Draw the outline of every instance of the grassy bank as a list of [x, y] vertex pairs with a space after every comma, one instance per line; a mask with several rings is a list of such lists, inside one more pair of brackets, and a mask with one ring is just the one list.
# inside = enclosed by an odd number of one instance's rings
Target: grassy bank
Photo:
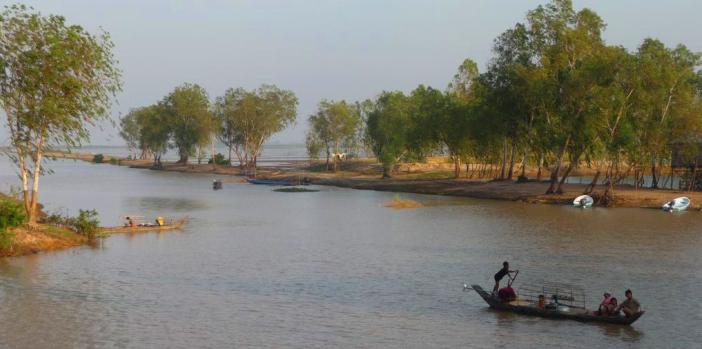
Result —
[[45, 251], [58, 250], [87, 244], [89, 242], [87, 238], [68, 229], [47, 225], [41, 224], [33, 228], [23, 226], [9, 229], [11, 240], [10, 248], [0, 249], [0, 257], [27, 255]]

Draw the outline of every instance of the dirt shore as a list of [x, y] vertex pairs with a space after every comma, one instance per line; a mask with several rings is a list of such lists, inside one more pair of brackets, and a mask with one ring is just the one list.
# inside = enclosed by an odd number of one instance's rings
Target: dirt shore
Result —
[[[570, 204], [574, 198], [582, 194], [586, 184], [564, 184], [564, 193], [556, 195], [544, 195], [550, 183], [545, 181], [520, 183], [513, 181], [497, 181], [485, 179], [452, 179], [452, 172], [443, 168], [429, 170], [401, 171], [391, 179], [380, 179], [381, 168], [372, 161], [359, 160], [344, 164], [337, 173], [320, 171], [320, 165], [309, 166], [309, 162], [289, 163], [274, 167], [259, 168], [257, 177], [264, 179], [285, 179], [295, 182], [303, 181], [312, 184], [333, 186], [356, 189], [440, 195], [502, 200], [547, 204]], [[702, 192], [686, 192], [663, 189], [656, 190], [637, 188], [625, 185], [615, 187], [613, 199], [607, 207], [623, 207], [660, 209], [663, 203], [680, 196], [689, 196], [692, 202], [690, 210], [702, 210]], [[241, 176], [224, 180], [224, 182], [243, 182], [244, 178], [238, 168], [222, 166], [164, 163], [162, 170], [190, 173], [208, 173], [227, 176]], [[129, 161], [123, 160], [119, 163], [134, 168], [150, 169], [152, 165], [150, 161]], [[596, 198], [603, 195], [605, 187], [599, 185], [591, 195]], [[580, 175], [587, 175], [590, 171], [583, 169]], [[536, 172], [531, 168], [527, 173]]]

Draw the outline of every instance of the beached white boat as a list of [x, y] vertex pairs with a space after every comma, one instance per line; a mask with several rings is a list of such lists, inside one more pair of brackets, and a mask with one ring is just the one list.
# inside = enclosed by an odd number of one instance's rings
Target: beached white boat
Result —
[[664, 204], [662, 207], [663, 210], [672, 212], [677, 211], [682, 211], [687, 210], [691, 202], [689, 198], [687, 197], [678, 197], [671, 201]]
[[581, 195], [574, 199], [573, 204], [573, 206], [577, 207], [588, 208], [592, 207], [594, 203], [594, 199], [591, 196], [587, 195]]

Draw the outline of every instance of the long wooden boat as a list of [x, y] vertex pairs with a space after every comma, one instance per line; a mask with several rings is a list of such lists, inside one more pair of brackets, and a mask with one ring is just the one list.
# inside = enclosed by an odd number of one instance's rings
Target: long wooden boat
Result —
[[248, 182], [251, 184], [263, 185], [282, 186], [287, 186], [294, 185], [288, 180], [283, 180], [261, 179], [248, 179]]
[[478, 293], [486, 302], [491, 308], [503, 311], [508, 311], [516, 313], [554, 319], [561, 319], [574, 320], [584, 322], [595, 322], [626, 325], [630, 325], [641, 317], [645, 311], [641, 311], [635, 315], [628, 318], [624, 316], [604, 316], [596, 315], [593, 311], [582, 308], [570, 307], [561, 307], [554, 309], [539, 308], [536, 303], [519, 299], [509, 302], [503, 302], [495, 296], [485, 291], [478, 285], [472, 285], [472, 289]]
[[165, 231], [179, 229], [188, 222], [187, 218], [183, 218], [174, 222], [160, 226], [155, 225], [151, 226], [135, 226], [131, 227], [127, 226], [107, 227], [101, 229], [99, 233], [105, 234], [122, 233], [137, 233], [144, 232]]

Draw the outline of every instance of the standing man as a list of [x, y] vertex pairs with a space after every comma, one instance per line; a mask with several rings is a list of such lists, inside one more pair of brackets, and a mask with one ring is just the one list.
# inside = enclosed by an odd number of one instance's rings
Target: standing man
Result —
[[494, 276], [495, 281], [495, 285], [493, 290], [493, 294], [496, 294], [499, 289], [499, 283], [504, 276], [507, 275], [511, 277], [511, 273], [515, 272], [516, 271], [509, 270], [509, 264], [507, 261], [503, 262], [503, 268], [498, 271]]
[[626, 317], [632, 317], [640, 311], [640, 304], [637, 300], [633, 298], [632, 292], [629, 288], [625, 292], [626, 299], [618, 306], [614, 312], [614, 314], [618, 314], [620, 310], [623, 312]]

